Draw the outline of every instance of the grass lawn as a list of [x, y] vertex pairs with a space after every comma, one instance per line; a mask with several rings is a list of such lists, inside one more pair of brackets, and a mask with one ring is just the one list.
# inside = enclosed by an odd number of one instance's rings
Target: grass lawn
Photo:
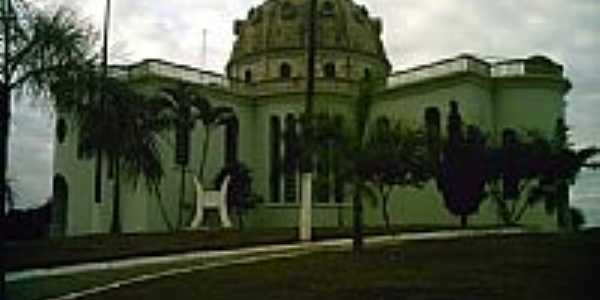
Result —
[[[571, 235], [531, 235], [473, 238], [445, 241], [417, 241], [368, 249], [360, 255], [344, 252], [322, 252], [290, 259], [280, 259], [251, 265], [228, 267], [204, 271], [136, 284], [84, 299], [286, 299], [485, 299], [600, 299], [600, 288], [597, 284], [600, 271], [600, 231]], [[64, 282], [85, 280], [85, 275], [72, 278], [63, 278]]]
[[[290, 243], [298, 241], [297, 228], [281, 229], [239, 231], [235, 230], [207, 231], [184, 231], [173, 233], [105, 235], [95, 235], [47, 240], [7, 242], [2, 250], [6, 269], [13, 271], [39, 267], [48, 267], [86, 262], [94, 262], [139, 256], [153, 256], [202, 250], [217, 250], [237, 248], [257, 245]], [[387, 233], [432, 231], [448, 229], [458, 229], [457, 227], [426, 225], [413, 225], [392, 228], [389, 232], [381, 228], [366, 228], [365, 235], [373, 235]], [[346, 228], [315, 229], [314, 240], [329, 238], [351, 237], [351, 229]], [[484, 227], [471, 227], [482, 229], [499, 228], [488, 226]]]

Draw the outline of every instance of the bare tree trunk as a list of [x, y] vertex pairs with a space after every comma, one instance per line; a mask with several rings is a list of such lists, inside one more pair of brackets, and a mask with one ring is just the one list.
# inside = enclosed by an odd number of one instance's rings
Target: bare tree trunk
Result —
[[462, 215], [460, 216], [461, 228], [463, 229], [467, 228], [468, 224], [468, 216], [466, 215]]
[[[7, 86], [3, 85], [1, 93], [2, 93], [1, 101], [0, 105], [1, 109], [0, 114], [0, 152], [0, 177], [2, 181], [0, 185], [0, 228], [3, 228], [0, 231], [0, 243], [4, 244], [5, 235], [4, 224], [6, 217], [6, 211], [5, 202], [7, 194], [7, 180], [6, 176], [8, 157], [8, 144], [9, 132], [8, 128], [10, 123], [9, 121], [10, 117], [10, 91]], [[4, 260], [3, 256], [0, 256], [0, 276], [2, 276], [0, 287], [0, 298], [4, 298], [5, 292], [5, 277]]]
[[[6, 212], [5, 203], [7, 191], [7, 166], [8, 168], [9, 131], [11, 112], [11, 101], [10, 78], [11, 72], [10, 68], [11, 56], [11, 44], [12, 40], [11, 35], [12, 31], [11, 9], [12, 1], [3, 1], [2, 14], [2, 21], [4, 30], [3, 34], [4, 44], [4, 51], [3, 82], [0, 93], [2, 94], [0, 98], [0, 178], [2, 181], [0, 184], [0, 229], [0, 245], [4, 245]], [[5, 279], [4, 256], [0, 254], [0, 276], [2, 277], [0, 281], [0, 298], [5, 298]]]
[[388, 206], [389, 195], [391, 191], [391, 189], [390, 188], [387, 192], [385, 189], [385, 185], [384, 187], [383, 185], [379, 187], [379, 191], [382, 199], [382, 215], [384, 222], [385, 229], [389, 231], [391, 227], [390, 216]]
[[173, 225], [169, 219], [160, 195], [159, 193], [156, 198], [158, 203], [161, 216], [166, 225], [169, 232], [173, 232], [175, 229]]
[[118, 234], [122, 233], [122, 228], [120, 212], [120, 201], [121, 203], [120, 194], [120, 163], [119, 159], [114, 159], [114, 168], [113, 203], [112, 220], [111, 229], [111, 233]]
[[390, 222], [390, 217], [388, 207], [388, 197], [384, 197], [386, 196], [382, 197], [382, 211], [383, 217], [385, 224], [385, 228], [386, 230], [390, 230], [391, 225]]
[[362, 252], [363, 246], [363, 213], [362, 200], [360, 194], [360, 192], [357, 187], [353, 199], [353, 215], [354, 219], [353, 230], [353, 250], [356, 254]]
[[515, 212], [515, 215], [511, 222], [514, 223], [510, 225], [513, 225], [518, 224], [524, 215], [527, 210], [530, 206], [526, 201], [524, 204], [518, 212]]
[[182, 213], [182, 209], [180, 209], [184, 206], [185, 198], [185, 166], [181, 166], [180, 190], [179, 201], [179, 208], [180, 206], [178, 217], [178, 222], [177, 226], [179, 230], [180, 229], [182, 228], [182, 222], [183, 218]]
[[560, 229], [567, 229], [571, 226], [569, 218], [570, 214], [569, 209], [569, 188], [567, 183], [561, 180], [557, 185], [557, 192], [554, 198], [557, 202], [556, 204], [557, 224]]
[[244, 228], [243, 214], [241, 210], [238, 209], [237, 211], [238, 223], [239, 229], [241, 232]]

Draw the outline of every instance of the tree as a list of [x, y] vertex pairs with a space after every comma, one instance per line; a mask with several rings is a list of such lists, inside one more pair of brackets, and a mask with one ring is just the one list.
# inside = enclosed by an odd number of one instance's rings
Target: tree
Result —
[[468, 223], [468, 216], [476, 212], [485, 195], [485, 191], [487, 171], [487, 157], [486, 142], [484, 136], [478, 128], [474, 126], [468, 126], [466, 138], [463, 131], [463, 124], [457, 103], [453, 101], [451, 105], [450, 113], [448, 117], [448, 140], [443, 151], [439, 174], [437, 179], [438, 183], [438, 187], [441, 191], [446, 207], [451, 213], [460, 217], [461, 227], [466, 227]]
[[[71, 87], [68, 94], [64, 87], [81, 74], [80, 70], [87, 70], [89, 63], [95, 59], [93, 49], [95, 42], [95, 37], [90, 27], [86, 26], [78, 20], [73, 12], [63, 7], [52, 13], [42, 11], [31, 6], [25, 1], [3, 1], [2, 13], [3, 41], [3, 48], [2, 67], [3, 75], [0, 84], [0, 116], [0, 136], [0, 148], [2, 152], [0, 159], [0, 169], [2, 181], [6, 182], [7, 151], [9, 136], [9, 129], [11, 110], [10, 105], [14, 91], [30, 93], [34, 96], [44, 96], [51, 95], [58, 99], [66, 98], [75, 91], [78, 86]], [[0, 197], [4, 198], [5, 189], [3, 183]], [[1, 211], [4, 217], [4, 202]], [[57, 101], [56, 105], [61, 105], [62, 101]]]
[[[84, 25], [73, 12], [63, 7], [53, 12], [48, 12], [37, 9], [24, 0], [3, 0], [2, 5], [2, 40], [3, 44], [2, 69], [2, 79], [0, 86], [0, 175], [2, 182], [0, 186], [0, 199], [5, 199], [5, 189], [11, 108], [12, 95], [16, 91], [24, 91], [39, 96], [53, 95], [56, 100], [66, 98], [77, 89], [86, 86], [73, 85], [67, 91], [65, 82], [72, 82], [75, 78], [80, 76], [80, 70], [87, 69], [87, 65], [96, 59], [93, 51], [95, 44], [95, 35], [89, 26]], [[4, 222], [5, 216], [5, 201], [0, 201], [0, 223]], [[0, 297], [4, 297], [4, 272], [2, 278], [0, 289]], [[60, 100], [55, 103], [60, 105]]]
[[583, 226], [584, 224], [585, 226], [585, 218], [581, 210], [577, 208], [571, 207], [568, 211], [570, 215], [571, 222], [570, 227], [573, 231], [580, 231]]
[[366, 170], [369, 181], [374, 184], [382, 201], [382, 216], [384, 220], [386, 229], [390, 229], [390, 219], [388, 208], [389, 196], [395, 187], [411, 187], [420, 188], [432, 177], [432, 172], [429, 167], [429, 160], [427, 155], [425, 137], [422, 132], [406, 126], [399, 121], [393, 128], [387, 118], [379, 118], [375, 123], [367, 140], [366, 146], [369, 163]]
[[243, 163], [238, 162], [231, 164], [224, 167], [217, 176], [215, 180], [215, 187], [220, 187], [226, 176], [231, 176], [227, 194], [227, 203], [228, 207], [232, 208], [237, 217], [239, 229], [243, 231], [244, 225], [244, 221], [243, 217], [248, 210], [254, 207], [257, 197], [258, 196], [252, 193], [252, 183], [251, 170]]
[[209, 150], [212, 131], [220, 126], [226, 125], [229, 120], [235, 116], [232, 108], [223, 106], [213, 106], [206, 97], [197, 94], [190, 99], [191, 106], [197, 109], [197, 113], [194, 117], [202, 122], [204, 129], [204, 135], [202, 155], [199, 167], [199, 177], [202, 182], [204, 179], [204, 173]]
[[136, 185], [139, 178], [143, 177], [150, 192], [160, 197], [159, 186], [164, 173], [161, 162], [161, 156], [159, 146], [159, 132], [166, 127], [164, 122], [157, 118], [157, 107], [147, 97], [135, 91], [133, 87], [127, 83], [113, 78], [108, 78], [105, 82], [106, 91], [103, 108], [98, 97], [92, 98], [80, 104], [74, 114], [80, 127], [79, 131], [80, 151], [83, 157], [90, 158], [96, 155], [98, 151], [109, 159], [109, 171], [114, 179], [113, 188], [113, 211], [111, 229], [111, 233], [121, 233], [122, 229], [120, 213], [121, 193], [121, 177], [122, 173]]
[[154, 101], [162, 104], [169, 117], [171, 126], [175, 128], [176, 136], [176, 162], [181, 168], [182, 173], [181, 178], [181, 182], [178, 224], [179, 229], [183, 224], [183, 210], [185, 194], [185, 168], [189, 161], [189, 153], [190, 133], [197, 119], [203, 123], [204, 133], [202, 152], [198, 170], [198, 176], [200, 181], [204, 183], [204, 176], [206, 163], [210, 146], [212, 131], [218, 127], [225, 125], [235, 116], [232, 108], [223, 106], [213, 106], [207, 98], [194, 90], [192, 86], [185, 84], [178, 84], [172, 88], [163, 88], [160, 95]]
[[535, 131], [526, 131], [523, 135], [511, 129], [504, 132], [502, 146], [495, 151], [491, 163], [493, 170], [490, 176], [489, 190], [498, 207], [499, 214], [506, 224], [518, 224], [529, 208], [539, 203], [544, 203], [548, 214], [556, 214], [559, 227], [567, 228], [571, 225], [568, 200], [569, 194], [568, 187], [576, 182], [577, 176], [583, 167], [587, 165], [589, 160], [600, 152], [599, 148], [591, 147], [575, 150], [568, 142], [568, 128], [564, 123], [564, 119], [557, 119], [554, 136], [550, 139]]
[[5, 198], [4, 200], [7, 206], [5, 208], [7, 212], [9, 212], [15, 209], [15, 205], [16, 201], [20, 198], [20, 196], [16, 190], [15, 185], [15, 180], [9, 179], [8, 178], [5, 184]]
[[[353, 249], [356, 253], [362, 251], [363, 245], [363, 199], [366, 197], [373, 199], [377, 199], [375, 193], [368, 182], [367, 171], [370, 167], [370, 163], [366, 141], [368, 119], [372, 102], [373, 86], [370, 82], [366, 81], [361, 83], [359, 93], [356, 102], [354, 114], [352, 116], [353, 125], [349, 128], [339, 125], [340, 122], [330, 118], [320, 118], [319, 122], [315, 122], [314, 140], [329, 140], [339, 160], [338, 165], [337, 180], [339, 180], [349, 187], [349, 193], [352, 197], [353, 221]], [[306, 148], [301, 153], [314, 153], [313, 148], [308, 152]], [[316, 148], [320, 145], [312, 145]], [[303, 147], [308, 147], [305, 143]]]
[[185, 180], [186, 169], [189, 163], [190, 155], [190, 135], [194, 125], [195, 121], [191, 111], [191, 99], [195, 96], [192, 91], [190, 86], [185, 84], [179, 84], [173, 88], [162, 88], [160, 96], [153, 99], [153, 103], [157, 103], [162, 107], [163, 115], [165, 115], [166, 120], [175, 131], [175, 163], [180, 167], [181, 173], [181, 182], [179, 200], [179, 209], [177, 221], [177, 229], [181, 228], [183, 224], [183, 210], [185, 195]]

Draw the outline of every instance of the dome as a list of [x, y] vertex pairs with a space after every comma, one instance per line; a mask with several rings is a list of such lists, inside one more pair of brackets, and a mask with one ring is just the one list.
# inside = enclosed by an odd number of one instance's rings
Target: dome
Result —
[[[267, 81], [306, 78], [306, 44], [307, 38], [310, 0], [268, 0], [261, 4], [250, 9], [246, 19], [235, 21], [233, 28], [236, 38], [226, 72], [229, 77], [256, 84]], [[391, 68], [381, 41], [382, 25], [381, 19], [370, 16], [367, 7], [355, 4], [352, 0], [317, 0], [316, 55], [316, 78], [325, 78], [356, 81], [368, 76], [385, 78], [389, 73]]]

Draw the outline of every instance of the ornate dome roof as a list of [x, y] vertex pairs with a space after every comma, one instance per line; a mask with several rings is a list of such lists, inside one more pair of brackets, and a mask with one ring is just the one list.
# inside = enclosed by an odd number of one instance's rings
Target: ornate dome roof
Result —
[[[255, 62], [267, 57], [291, 58], [296, 50], [296, 56], [304, 56], [303, 50], [307, 39], [310, 0], [266, 0], [265, 2], [249, 10], [247, 19], [234, 21], [234, 32], [237, 38], [235, 42], [227, 68], [230, 77], [243, 78], [243, 70], [238, 70], [240, 66], [246, 66], [251, 62]], [[380, 19], [371, 17], [365, 6], [357, 5], [351, 0], [317, 0], [317, 27], [316, 32], [317, 54], [326, 52], [339, 58], [344, 54], [350, 54], [362, 57], [361, 61], [376, 65], [381, 73], [389, 73], [390, 67], [380, 36], [382, 32], [382, 23]], [[257, 75], [253, 79], [273, 79], [264, 72], [255, 72]], [[265, 75], [260, 78], [259, 73]]]

